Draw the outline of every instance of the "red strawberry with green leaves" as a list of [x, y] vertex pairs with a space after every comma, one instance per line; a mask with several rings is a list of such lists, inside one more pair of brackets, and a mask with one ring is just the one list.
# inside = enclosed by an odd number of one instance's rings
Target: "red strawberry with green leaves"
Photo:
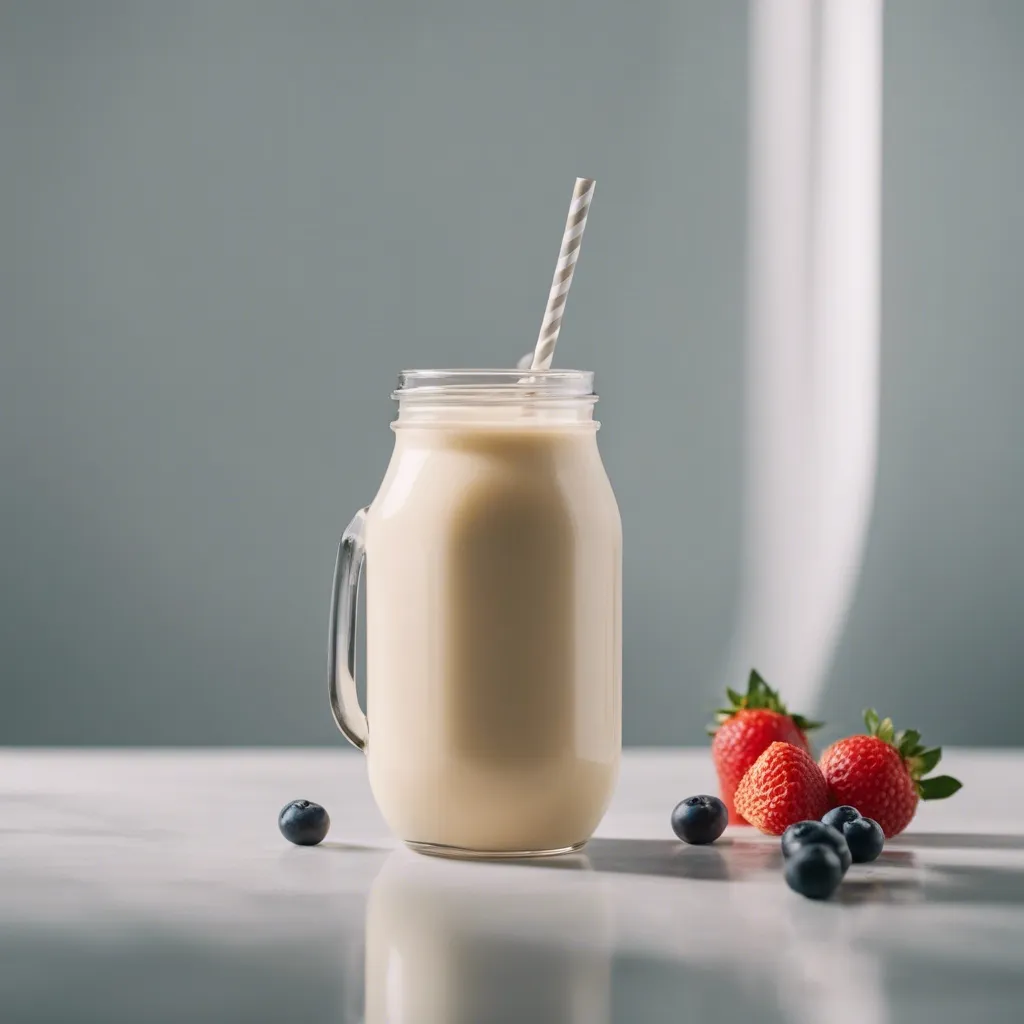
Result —
[[780, 835], [791, 825], [808, 819], [817, 820], [829, 809], [826, 781], [818, 765], [806, 750], [792, 744], [777, 741], [772, 743], [758, 758], [744, 776], [735, 793], [736, 808], [748, 822], [765, 834]]
[[944, 799], [961, 789], [961, 782], [949, 776], [925, 777], [938, 765], [942, 748], [926, 748], [920, 742], [920, 735], [915, 729], [896, 732], [890, 717], [882, 720], [873, 709], [868, 709], [864, 715], [868, 733], [839, 740], [826, 749], [819, 762], [828, 784], [830, 807], [849, 805], [878, 822], [888, 839], [905, 830], [915, 814], [919, 800]]
[[716, 711], [715, 723], [709, 731], [713, 737], [712, 754], [719, 781], [720, 794], [727, 807], [731, 824], [747, 824], [734, 805], [734, 795], [741, 780], [760, 755], [774, 742], [779, 741], [810, 751], [806, 733], [822, 725], [790, 713], [776, 691], [772, 690], [756, 670], [751, 670], [746, 696], [727, 688], [729, 706]]

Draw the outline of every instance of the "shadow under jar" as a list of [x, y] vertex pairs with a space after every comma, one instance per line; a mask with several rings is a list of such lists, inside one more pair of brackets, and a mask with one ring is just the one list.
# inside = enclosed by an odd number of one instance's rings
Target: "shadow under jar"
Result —
[[[340, 730], [367, 755], [371, 786], [378, 806], [395, 835], [420, 852], [467, 857], [521, 857], [564, 853], [585, 844], [603, 816], [616, 782], [621, 749], [621, 526], [618, 508], [598, 450], [592, 373], [566, 370], [532, 371], [409, 370], [400, 377], [394, 453], [377, 496], [351, 523], [340, 544], [331, 613], [330, 680], [332, 707]], [[358, 706], [354, 680], [357, 595], [364, 558], [366, 567], [368, 722]]]

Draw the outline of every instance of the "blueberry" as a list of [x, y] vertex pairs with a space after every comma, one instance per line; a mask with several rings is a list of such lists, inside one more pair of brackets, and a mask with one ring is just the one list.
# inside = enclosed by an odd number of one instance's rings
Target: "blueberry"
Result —
[[691, 844], [706, 844], [714, 842], [722, 835], [728, 823], [728, 812], [723, 802], [717, 796], [699, 795], [687, 798], [678, 804], [672, 812], [671, 821], [673, 830], [679, 839]]
[[319, 844], [327, 835], [330, 825], [329, 815], [322, 806], [307, 800], [295, 800], [286, 805], [280, 812], [278, 822], [281, 833], [288, 841], [297, 845], [312, 846]]
[[842, 834], [845, 823], [859, 819], [861, 815], [857, 809], [848, 805], [844, 805], [832, 809], [825, 814], [821, 819], [824, 824], [830, 825]]
[[842, 881], [843, 871], [840, 860], [832, 847], [821, 843], [801, 847], [786, 860], [784, 872], [786, 881], [792, 890], [810, 899], [826, 899], [830, 897]]
[[863, 863], [875, 860], [880, 854], [884, 845], [884, 834], [879, 824], [873, 819], [861, 817], [853, 821], [847, 822], [844, 828], [844, 835], [854, 862]]
[[790, 826], [783, 834], [781, 842], [783, 856], [787, 859], [795, 855], [798, 850], [809, 845], [825, 844], [833, 849], [839, 859], [844, 874], [852, 862], [851, 852], [844, 837], [836, 828], [815, 820], [805, 820]]

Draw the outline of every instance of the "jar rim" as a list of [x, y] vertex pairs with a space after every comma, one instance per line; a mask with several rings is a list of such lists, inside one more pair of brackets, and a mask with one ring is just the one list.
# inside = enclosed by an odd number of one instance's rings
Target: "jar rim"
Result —
[[420, 369], [404, 370], [399, 374], [398, 385], [392, 396], [395, 400], [405, 400], [419, 398], [464, 400], [468, 398], [526, 401], [594, 398], [594, 372], [569, 369], [550, 369], [546, 370], [455, 368], [451, 369]]

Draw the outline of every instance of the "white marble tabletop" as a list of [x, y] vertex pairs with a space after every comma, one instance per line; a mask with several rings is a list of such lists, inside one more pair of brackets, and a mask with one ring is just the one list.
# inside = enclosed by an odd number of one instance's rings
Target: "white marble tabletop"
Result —
[[[7, 751], [0, 751], [0, 1016], [6, 1024], [313, 1021], [433, 1024], [779, 1021], [865, 1024], [1015, 1021], [1024, 1020], [1024, 753], [948, 751], [943, 766], [966, 783], [956, 799], [923, 807], [909, 832], [889, 844], [879, 863], [853, 867], [836, 900], [823, 904], [803, 900], [784, 887], [776, 840], [733, 828], [713, 847], [687, 847], [675, 841], [668, 826], [669, 810], [683, 796], [714, 789], [707, 752], [634, 751], [627, 753], [617, 796], [597, 836], [580, 856], [510, 864], [446, 862], [413, 854], [392, 841], [373, 805], [360, 756], [338, 751]], [[277, 833], [276, 813], [290, 798], [321, 801], [333, 817], [331, 836], [318, 848], [293, 848]]]

